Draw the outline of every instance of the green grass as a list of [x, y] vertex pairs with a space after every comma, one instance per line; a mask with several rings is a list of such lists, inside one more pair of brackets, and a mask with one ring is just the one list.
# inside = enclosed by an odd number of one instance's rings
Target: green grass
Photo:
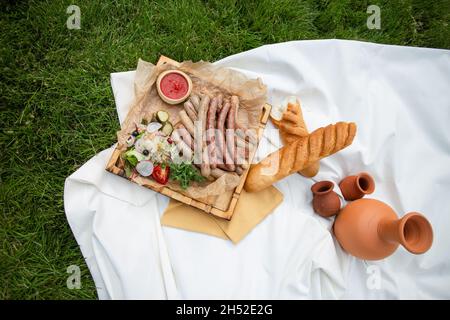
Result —
[[[98, 152], [112, 145], [119, 126], [109, 81], [109, 73], [134, 69], [138, 58], [154, 62], [162, 53], [178, 60], [215, 60], [265, 44], [293, 40], [331, 38], [353, 39], [392, 44], [444, 48], [450, 48], [450, 1], [413, 0], [395, 1], [324, 0], [294, 1], [173, 1], [33, 1], [2, 5], [0, 16], [0, 206], [0, 299], [85, 299], [96, 298], [95, 286], [66, 220], [63, 207], [63, 186], [65, 178]], [[66, 286], [66, 267], [74, 264], [80, 266], [82, 271], [82, 290], [69, 290]], [[66, 7], [73, 3], [81, 7], [81, 30], [67, 30], [66, 25]], [[381, 8], [382, 30], [369, 30], [366, 26], [368, 4], [378, 4]]]

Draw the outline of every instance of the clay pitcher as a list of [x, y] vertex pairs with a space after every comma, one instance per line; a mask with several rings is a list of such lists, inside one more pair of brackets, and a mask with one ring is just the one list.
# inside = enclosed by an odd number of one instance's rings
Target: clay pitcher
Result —
[[359, 258], [367, 260], [377, 260], [382, 259], [390, 255], [398, 248], [399, 244], [403, 246], [410, 252], [416, 254], [421, 254], [427, 251], [431, 247], [433, 239], [433, 233], [432, 228], [429, 222], [424, 216], [419, 213], [413, 212], [407, 214], [399, 219], [393, 209], [382, 201], [371, 199], [359, 199], [349, 204], [341, 210], [336, 219], [333, 227], [335, 235], [343, 249], [349, 253]]
[[321, 181], [314, 184], [311, 188], [313, 195], [313, 208], [315, 212], [323, 217], [329, 217], [334, 215], [338, 213], [340, 209], [341, 203], [338, 195], [333, 191], [334, 183], [330, 181]]
[[356, 200], [374, 192], [375, 188], [375, 184], [374, 180], [371, 175], [365, 172], [354, 175], [348, 176], [342, 180], [339, 184], [342, 194], [345, 200], [350, 201]]

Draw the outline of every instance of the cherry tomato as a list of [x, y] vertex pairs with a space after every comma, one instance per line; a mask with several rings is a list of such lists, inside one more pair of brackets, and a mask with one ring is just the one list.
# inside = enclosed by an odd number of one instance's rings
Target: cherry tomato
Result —
[[167, 184], [167, 183], [169, 179], [169, 170], [170, 170], [169, 166], [165, 166], [165, 168], [162, 168], [162, 166], [158, 165], [154, 167], [152, 175], [152, 178], [157, 182], [164, 185]]

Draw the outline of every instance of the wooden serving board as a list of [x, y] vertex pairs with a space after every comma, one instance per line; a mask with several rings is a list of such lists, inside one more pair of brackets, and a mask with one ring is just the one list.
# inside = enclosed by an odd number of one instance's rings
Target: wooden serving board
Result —
[[[246, 169], [240, 178], [240, 182], [235, 189], [225, 192], [219, 196], [211, 197], [200, 200], [191, 198], [171, 189], [148, 178], [148, 183], [143, 184], [143, 186], [186, 204], [197, 208], [206, 212], [225, 219], [230, 220], [233, 214], [243, 188], [249, 169]], [[119, 157], [122, 151], [116, 148], [113, 153], [107, 165], [106, 170], [112, 173], [120, 176], [126, 178], [126, 176], [123, 168], [124, 164], [122, 159]], [[266, 103], [263, 107], [259, 125], [257, 130], [258, 140], [258, 146], [261, 139], [270, 114], [271, 106]], [[157, 64], [158, 65], [167, 63], [175, 66], [179, 66], [179, 63], [165, 56], [161, 56]], [[255, 147], [249, 156], [249, 161], [251, 164], [258, 147]]]

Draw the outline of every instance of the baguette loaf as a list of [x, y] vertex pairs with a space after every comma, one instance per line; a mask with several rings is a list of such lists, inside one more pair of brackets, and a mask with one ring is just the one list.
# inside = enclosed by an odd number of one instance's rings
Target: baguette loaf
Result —
[[[287, 108], [285, 112], [283, 113], [282, 120], [276, 120], [272, 118], [272, 121], [277, 128], [278, 126], [280, 135], [283, 145], [287, 145], [293, 143], [297, 139], [302, 136], [306, 136], [309, 134], [306, 125], [304, 121], [300, 104], [297, 99], [295, 102], [288, 102]], [[300, 174], [306, 177], [312, 177], [316, 175], [319, 171], [320, 165], [319, 161], [315, 161], [309, 166], [299, 171], [299, 175]]]
[[272, 153], [250, 169], [243, 189], [249, 192], [255, 192], [263, 189], [295, 172], [302, 170], [310, 166], [314, 163], [325, 157], [333, 154], [343, 149], [352, 143], [356, 132], [356, 123], [337, 122], [338, 123], [317, 129], [309, 135], [300, 137], [290, 144], [283, 147]]

